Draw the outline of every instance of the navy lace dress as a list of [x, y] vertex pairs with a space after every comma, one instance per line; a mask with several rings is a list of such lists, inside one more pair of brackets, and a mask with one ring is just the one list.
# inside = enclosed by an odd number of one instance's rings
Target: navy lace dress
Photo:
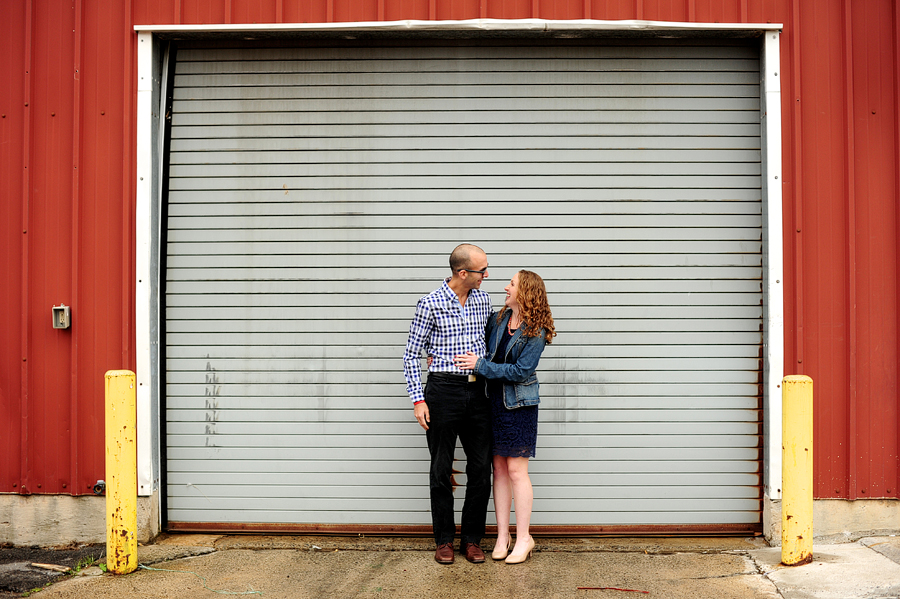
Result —
[[[499, 379], [488, 379], [488, 393], [492, 407], [493, 455], [509, 457], [535, 457], [538, 416], [538, 406], [528, 406], [510, 410], [505, 407], [502, 392], [503, 381]], [[497, 350], [492, 361], [499, 364], [505, 363], [506, 349], [511, 338], [509, 331], [504, 331]]]

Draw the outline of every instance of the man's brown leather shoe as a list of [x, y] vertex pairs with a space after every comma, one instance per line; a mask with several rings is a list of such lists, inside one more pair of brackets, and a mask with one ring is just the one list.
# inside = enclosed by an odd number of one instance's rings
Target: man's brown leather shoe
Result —
[[454, 561], [454, 551], [451, 543], [446, 543], [438, 546], [435, 553], [435, 561], [441, 564], [452, 564]]
[[468, 561], [472, 563], [483, 563], [485, 560], [485, 556], [479, 545], [474, 543], [463, 543], [461, 547], [461, 553], [463, 553]]

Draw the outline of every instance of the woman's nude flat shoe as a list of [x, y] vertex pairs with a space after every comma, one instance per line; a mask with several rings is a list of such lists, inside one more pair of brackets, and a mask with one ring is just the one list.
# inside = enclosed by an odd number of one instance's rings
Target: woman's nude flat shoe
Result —
[[511, 554], [505, 559], [505, 563], [510, 564], [517, 564], [525, 562], [527, 558], [531, 556], [535, 547], [535, 543], [533, 537], [530, 537], [528, 545], [526, 551], [520, 554]]
[[509, 550], [511, 546], [511, 539], [509, 539], [505, 548], [496, 543], [491, 555], [492, 559], [497, 560], [502, 560], [506, 558], [508, 554]]

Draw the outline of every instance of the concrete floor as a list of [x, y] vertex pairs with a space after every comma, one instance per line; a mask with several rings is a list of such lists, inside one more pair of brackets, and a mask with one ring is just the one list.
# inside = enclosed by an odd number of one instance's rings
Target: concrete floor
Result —
[[443, 566], [433, 562], [433, 543], [428, 539], [211, 535], [179, 535], [161, 538], [156, 544], [139, 548], [139, 562], [148, 568], [123, 576], [106, 575], [69, 577], [41, 592], [41, 598], [105, 599], [129, 596], [172, 599], [216, 596], [213, 591], [249, 597], [282, 598], [405, 598], [409, 597], [480, 598], [619, 598], [658, 597], [668, 599], [782, 598], [787, 599], [846, 599], [900, 596], [900, 564], [887, 554], [894, 550], [900, 559], [900, 546], [895, 537], [814, 548], [814, 563], [794, 568], [780, 567], [780, 551], [757, 538], [537, 539], [538, 550], [526, 564], [513, 566], [491, 561], [476, 566], [459, 557], [453, 565]]

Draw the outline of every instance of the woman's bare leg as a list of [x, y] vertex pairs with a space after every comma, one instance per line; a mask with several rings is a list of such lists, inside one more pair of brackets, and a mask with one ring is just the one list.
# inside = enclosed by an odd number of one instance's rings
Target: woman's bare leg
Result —
[[493, 487], [495, 511], [498, 531], [497, 547], [505, 547], [509, 544], [510, 536], [509, 528], [512, 499], [512, 488], [507, 465], [508, 458], [494, 455], [493, 460]]
[[528, 471], [529, 458], [506, 458], [507, 471], [515, 503], [516, 527], [516, 543], [512, 553], [519, 554], [526, 552], [531, 539], [529, 530], [533, 501], [533, 490]]

